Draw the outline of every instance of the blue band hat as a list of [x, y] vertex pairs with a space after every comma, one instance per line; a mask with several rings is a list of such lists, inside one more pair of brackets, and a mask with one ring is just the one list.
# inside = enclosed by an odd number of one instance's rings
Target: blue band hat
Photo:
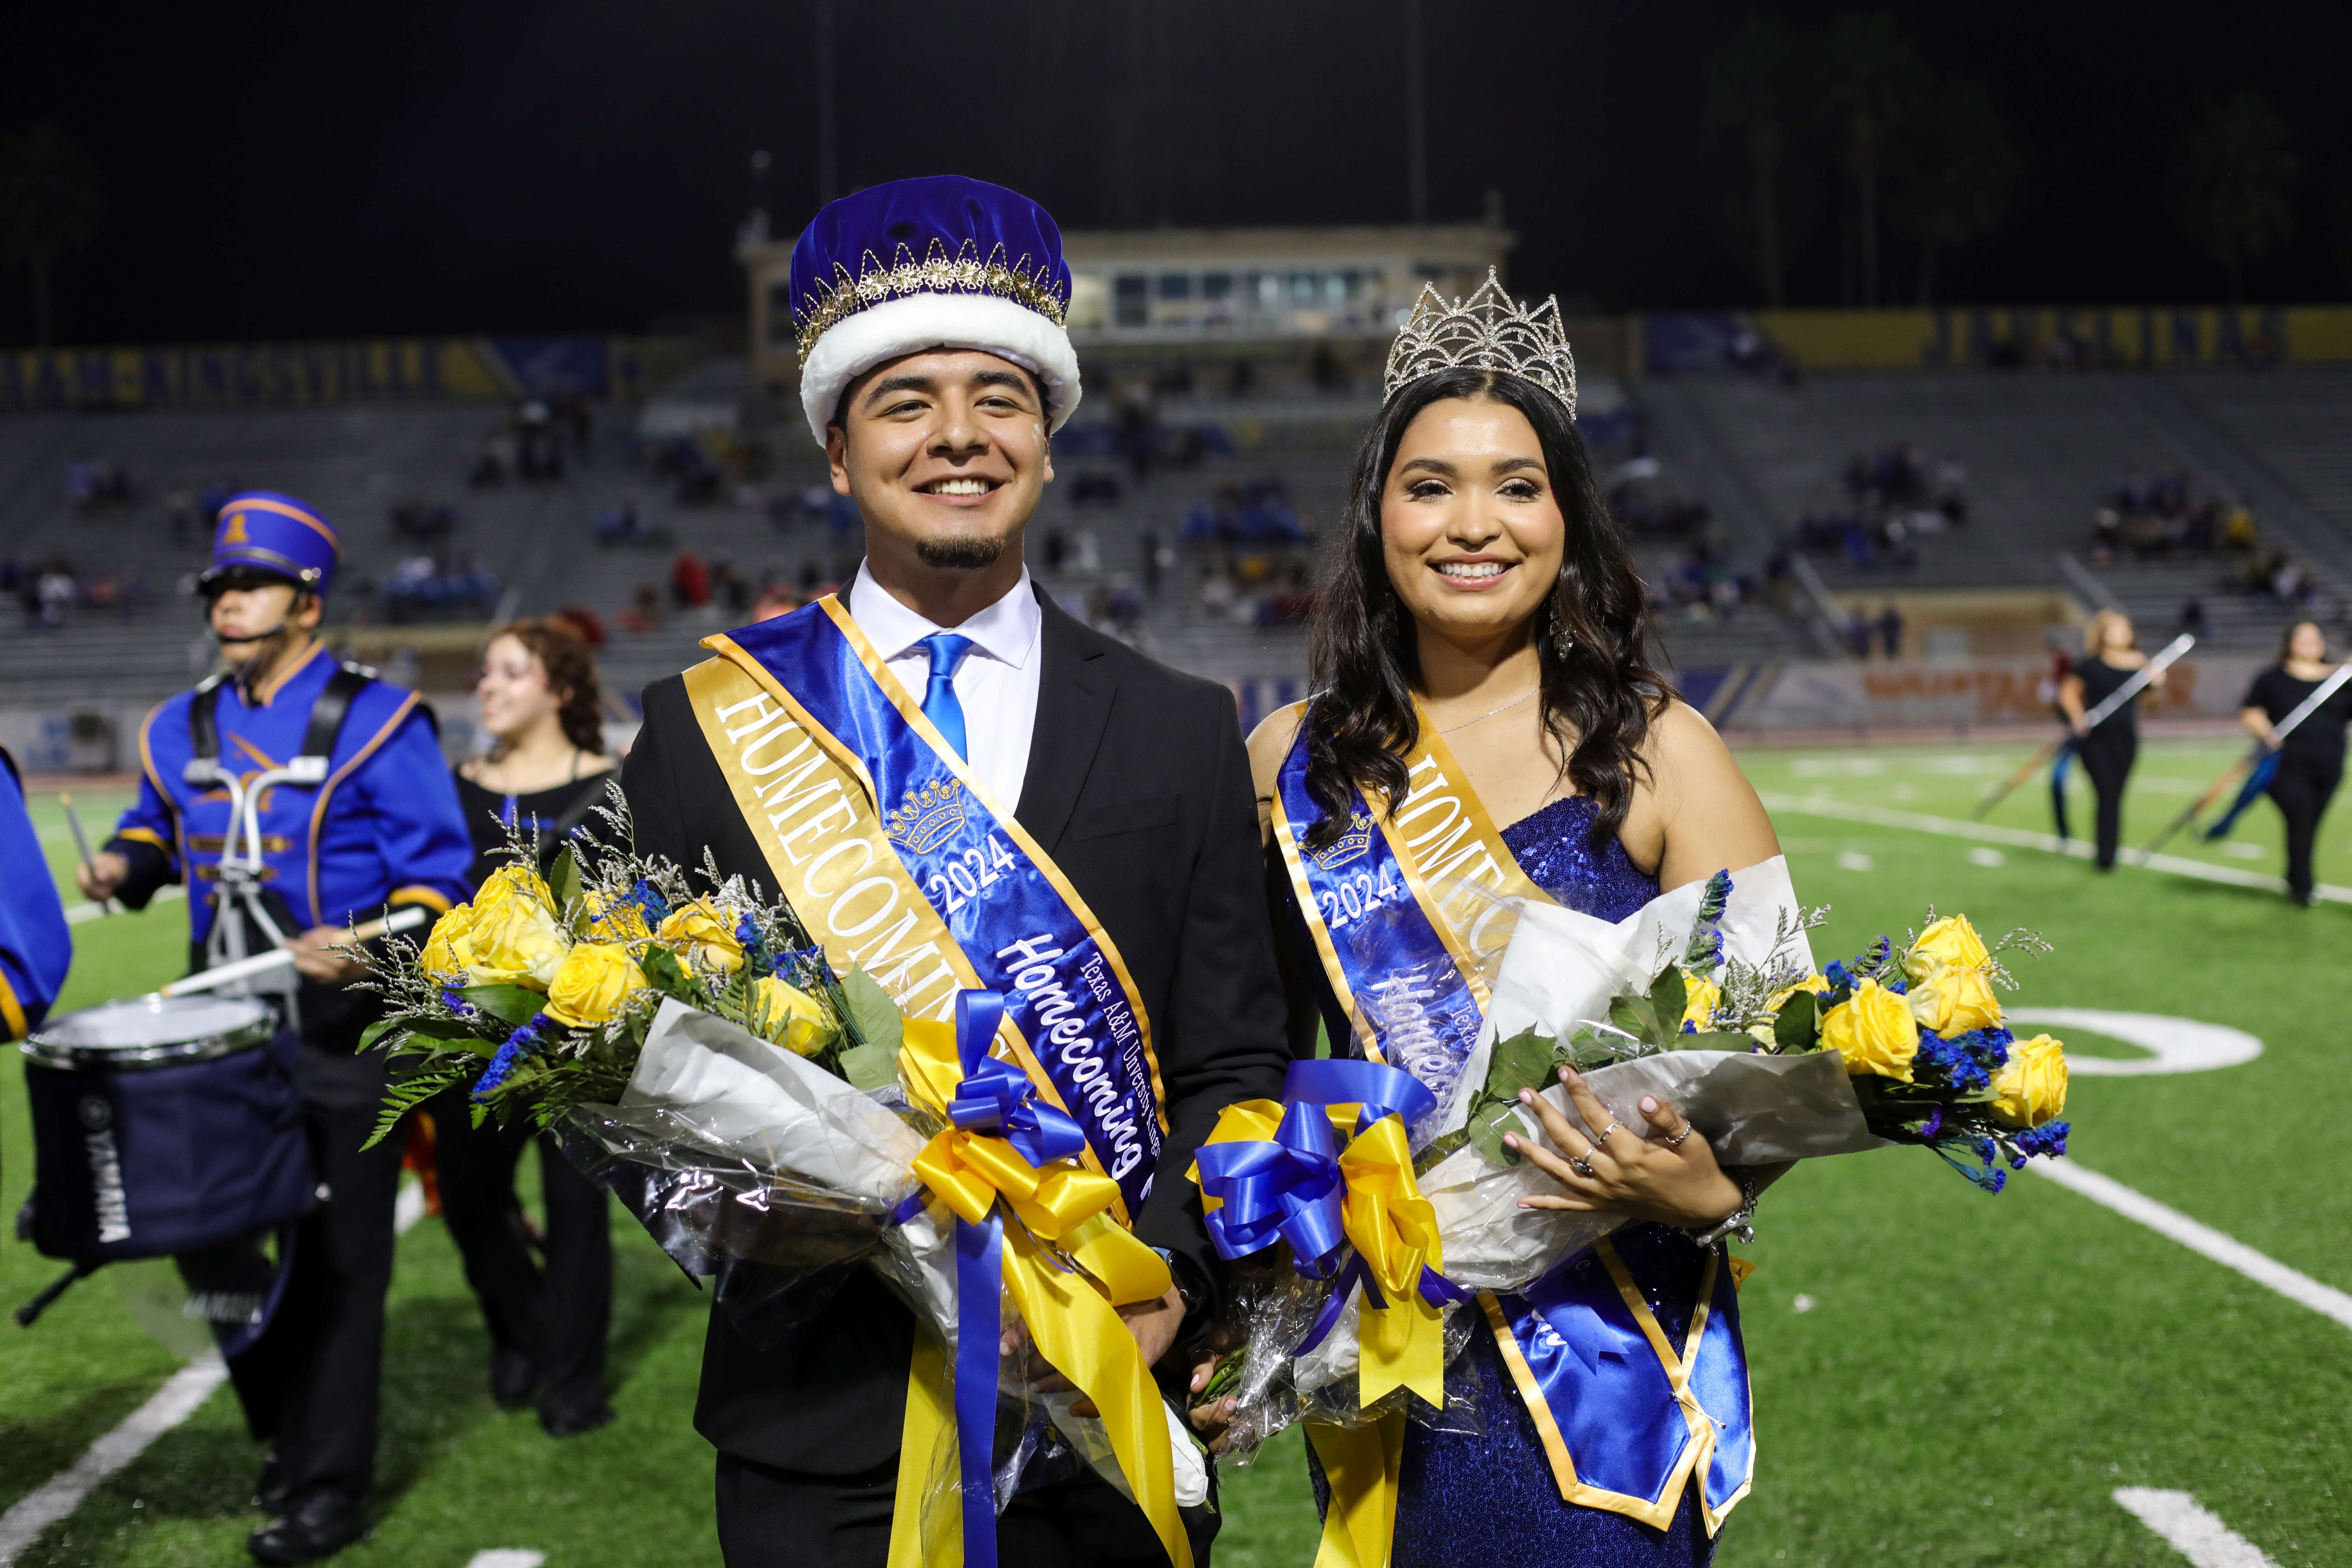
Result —
[[859, 375], [889, 360], [935, 348], [972, 349], [996, 354], [1038, 375], [1047, 396], [1049, 429], [1058, 431], [1080, 401], [1079, 368], [1065, 323], [1072, 283], [1055, 219], [1034, 202], [1007, 188], [960, 176], [936, 176], [888, 182], [833, 202], [817, 215], [794, 247], [790, 285], [797, 330], [804, 414], [820, 444], [845, 389]]
[[340, 538], [331, 524], [312, 506], [282, 493], [256, 490], [233, 495], [220, 509], [209, 567], [198, 581], [205, 585], [234, 570], [261, 571], [279, 577], [314, 593], [324, 594], [340, 556]]

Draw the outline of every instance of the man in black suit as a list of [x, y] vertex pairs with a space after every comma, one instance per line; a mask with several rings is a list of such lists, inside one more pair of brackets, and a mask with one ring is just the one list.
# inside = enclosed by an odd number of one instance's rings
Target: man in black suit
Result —
[[[1174, 1286], [1162, 1299], [1120, 1309], [1148, 1366], [1192, 1343], [1218, 1314], [1221, 1269], [1185, 1170], [1225, 1105], [1279, 1095], [1287, 1058], [1248, 769], [1231, 695], [1220, 686], [1175, 673], [1076, 622], [1027, 580], [1022, 538], [1051, 475], [1049, 437], [1076, 402], [1076, 366], [1058, 321], [1019, 280], [1066, 277], [1050, 218], [1010, 192], [964, 180], [923, 180], [865, 191], [820, 215], [795, 256], [816, 281], [801, 297], [805, 409], [826, 447], [835, 489], [854, 499], [866, 525], [866, 559], [845, 598], [848, 616], [908, 697], [1076, 892], [1122, 960], [1155, 1055], [1167, 1130], [1133, 1229], [1168, 1259]], [[696, 1425], [718, 1448], [719, 1531], [729, 1564], [882, 1564], [888, 1544], [914, 1320], [866, 1268], [840, 1269], [739, 1321], [723, 1300], [711, 1317]], [[682, 677], [646, 689], [643, 729], [623, 773], [641, 852], [698, 867], [708, 847], [721, 872], [777, 890], [771, 859], [712, 749]], [[1141, 1510], [1088, 1471], [1025, 1489], [998, 1521], [1005, 1563], [1155, 1565], [1168, 1559]], [[827, 253], [873, 256], [861, 225], [898, 239], [909, 266], [926, 237], [987, 257], [1013, 233], [1032, 247], [1014, 268], [961, 274], [972, 294], [926, 289], [938, 275], [886, 268], [856, 296], [883, 302], [857, 312], [828, 308]], [[1196, 1560], [1204, 1563], [1214, 1514], [1185, 1510]], [[968, 954], [983, 975], [997, 973], [998, 956]]]

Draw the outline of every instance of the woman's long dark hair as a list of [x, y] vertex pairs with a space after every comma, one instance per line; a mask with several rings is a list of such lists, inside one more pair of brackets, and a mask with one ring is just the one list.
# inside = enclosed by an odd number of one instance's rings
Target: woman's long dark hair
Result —
[[1307, 791], [1324, 814], [1306, 836], [1309, 848], [1327, 847], [1345, 829], [1355, 787], [1383, 795], [1393, 812], [1409, 792], [1404, 759], [1421, 742], [1412, 690], [1420, 674], [1414, 623], [1389, 578], [1382, 542], [1381, 501], [1403, 433], [1426, 407], [1445, 399], [1486, 399], [1516, 407], [1533, 426], [1566, 527], [1559, 580], [1537, 613], [1542, 721], [1565, 759], [1564, 773], [1596, 806], [1591, 842], [1599, 845], [1621, 830], [1644, 763], [1640, 754], [1654, 719], [1675, 693], [1651, 660], [1647, 595], [1622, 535], [1595, 484], [1588, 454], [1567, 410], [1547, 389], [1507, 373], [1463, 367], [1415, 380], [1384, 407], [1360, 445], [1340, 531], [1328, 552], [1309, 637], [1315, 694], [1304, 720], [1309, 735]]

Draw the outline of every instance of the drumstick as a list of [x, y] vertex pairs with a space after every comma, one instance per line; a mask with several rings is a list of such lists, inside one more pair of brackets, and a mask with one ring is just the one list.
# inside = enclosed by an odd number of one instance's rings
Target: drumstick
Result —
[[[69, 794], [61, 792], [58, 797], [78, 850], [82, 866], [95, 876], [94, 859], [88, 838]], [[102, 917], [112, 913], [112, 900], [109, 897], [98, 900]]]
[[[291, 950], [282, 948], [219, 965], [164, 984], [160, 994], [169, 996], [207, 990], [293, 964], [295, 956]], [[353, 943], [413, 929], [426, 922], [430, 911], [412, 906], [383, 918], [352, 927], [350, 940]]]

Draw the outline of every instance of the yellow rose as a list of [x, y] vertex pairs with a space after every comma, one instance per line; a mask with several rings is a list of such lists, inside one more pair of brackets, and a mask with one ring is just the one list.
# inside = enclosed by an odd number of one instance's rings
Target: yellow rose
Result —
[[743, 964], [742, 949], [724, 911], [702, 899], [672, 909], [655, 932], [658, 940], [697, 961], [705, 969], [731, 973]]
[[1686, 1005], [1682, 1022], [1696, 1032], [1710, 1032], [1713, 1028], [1713, 1015], [1720, 1001], [1720, 987], [1712, 980], [1696, 976], [1685, 975]]
[[635, 900], [624, 897], [612, 898], [591, 889], [583, 894], [584, 932], [590, 940], [625, 942], [646, 939], [652, 934], [642, 906]]
[[1986, 968], [1963, 968], [1947, 965], [1934, 972], [1923, 988], [1935, 994], [1940, 1020], [1927, 1025], [1939, 1034], [1949, 1035], [1998, 1026], [2003, 1015]]
[[762, 1013], [770, 1039], [800, 1056], [812, 1056], [832, 1041], [835, 1032], [833, 1021], [817, 999], [772, 975], [755, 982], [754, 993], [759, 1010]]
[[1827, 1010], [1821, 1022], [1822, 1048], [1840, 1050], [1850, 1076], [1875, 1075], [1906, 1083], [1913, 1081], [1911, 1065], [1917, 1050], [1918, 1028], [1905, 997], [1866, 979], [1857, 983], [1847, 1001]]
[[1805, 992], [1819, 995], [1829, 991], [1832, 987], [1825, 976], [1816, 972], [1794, 984], [1774, 994], [1768, 1005], [1775, 1014], [1797, 993]]
[[469, 931], [476, 914], [471, 905], [460, 903], [437, 917], [420, 954], [420, 967], [430, 975], [468, 975], [475, 959]]
[[2001, 1121], [2021, 1128], [2040, 1127], [2063, 1112], [2068, 1091], [2069, 1071], [2062, 1043], [2044, 1034], [2010, 1047], [2006, 1065], [1992, 1076], [1993, 1110]]
[[1913, 979], [1925, 979], [1939, 969], [1952, 967], [1982, 971], [1989, 963], [1990, 954], [1965, 915], [1953, 915], [1931, 922], [1919, 935], [1903, 959], [1903, 968]]
[[476, 892], [472, 902], [477, 910], [487, 913], [517, 898], [531, 901], [552, 912], [555, 901], [546, 882], [528, 865], [509, 863], [501, 867], [489, 877]]
[[572, 947], [564, 957], [549, 987], [548, 1016], [569, 1026], [604, 1023], [619, 1012], [632, 992], [646, 987], [646, 981], [625, 946], [617, 943], [584, 942]]
[[474, 984], [507, 984], [544, 991], [551, 984], [571, 944], [549, 906], [532, 898], [510, 895], [492, 909], [478, 908], [467, 935], [473, 952], [468, 973]]

